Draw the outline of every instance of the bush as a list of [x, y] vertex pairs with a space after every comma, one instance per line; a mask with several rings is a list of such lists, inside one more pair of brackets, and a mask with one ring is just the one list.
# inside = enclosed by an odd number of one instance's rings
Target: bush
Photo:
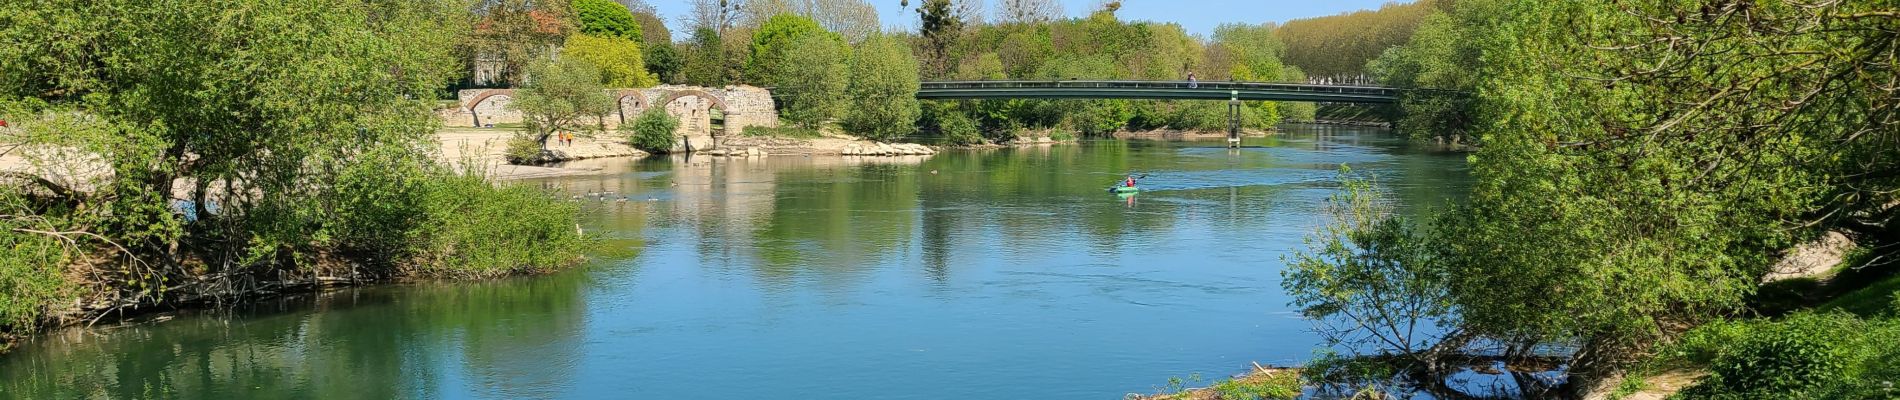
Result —
[[945, 140], [953, 144], [966, 145], [982, 143], [984, 139], [981, 131], [974, 119], [970, 118], [962, 113], [953, 110], [937, 114], [936, 118], [938, 132]]
[[1783, 321], [1765, 324], [1742, 337], [1739, 341], [1731, 342], [1732, 350], [1716, 354], [1710, 366], [1710, 378], [1684, 393], [1691, 397], [1724, 397], [1759, 398], [1777, 397], [1845, 382], [1849, 364], [1855, 355], [1851, 350], [1854, 344], [1848, 335], [1860, 333], [1864, 324], [1850, 315], [1837, 313], [1818, 314], [1802, 312]]
[[524, 272], [542, 272], [579, 262], [589, 240], [578, 231], [579, 207], [531, 187], [519, 185], [495, 185], [478, 174], [458, 175], [439, 170], [423, 182], [424, 223], [418, 236], [422, 238], [414, 252], [418, 257], [410, 267], [415, 274], [428, 276], [471, 277], [492, 277]]
[[637, 149], [651, 153], [664, 153], [671, 152], [678, 140], [678, 136], [676, 132], [680, 123], [678, 119], [668, 113], [661, 107], [655, 106], [644, 112], [628, 127], [622, 128], [623, 132], [631, 131], [630, 144]]
[[390, 148], [369, 151], [339, 174], [336, 187], [309, 207], [334, 212], [321, 220], [325, 227], [316, 236], [320, 246], [334, 248], [371, 268], [372, 273], [386, 276], [399, 274], [459, 277], [490, 277], [522, 272], [535, 272], [563, 266], [578, 260], [586, 240], [574, 229], [579, 219], [577, 206], [526, 186], [497, 185], [484, 179], [484, 171], [472, 170], [460, 175], [406, 149]]
[[5, 334], [31, 332], [50, 306], [68, 298], [74, 291], [74, 285], [63, 276], [63, 268], [67, 262], [67, 249], [60, 240], [51, 236], [19, 232], [15, 229], [31, 229], [49, 231], [59, 230], [37, 225], [33, 221], [10, 215], [32, 215], [25, 211], [24, 199], [0, 186], [0, 249], [6, 249], [0, 252], [0, 351], [4, 350]]
[[524, 132], [518, 132], [507, 141], [504, 156], [509, 163], [519, 165], [531, 165], [540, 163], [545, 159], [543, 142], [536, 140], [534, 135]]

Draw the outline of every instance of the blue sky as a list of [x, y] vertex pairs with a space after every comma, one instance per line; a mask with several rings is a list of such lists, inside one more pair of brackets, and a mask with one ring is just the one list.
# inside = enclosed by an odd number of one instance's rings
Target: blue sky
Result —
[[[1281, 22], [1292, 19], [1332, 15], [1356, 10], [1376, 8], [1394, 0], [1123, 0], [1123, 7], [1118, 14], [1124, 20], [1143, 20], [1180, 23], [1190, 33], [1208, 35], [1221, 23], [1236, 22], [1252, 23]], [[886, 26], [913, 29], [916, 24], [915, 12], [899, 9], [900, 0], [866, 0], [880, 9], [880, 22]], [[670, 26], [678, 25], [678, 19], [689, 8], [687, 0], [648, 0], [659, 10]], [[1074, 16], [1090, 11], [1099, 0], [1060, 0], [1067, 14]], [[922, 1], [912, 0], [913, 5]]]

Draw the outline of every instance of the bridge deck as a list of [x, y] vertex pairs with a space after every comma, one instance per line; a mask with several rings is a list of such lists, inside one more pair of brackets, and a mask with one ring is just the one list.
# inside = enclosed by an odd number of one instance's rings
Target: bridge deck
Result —
[[1402, 90], [1388, 87], [1236, 82], [1140, 81], [1102, 81], [1054, 80], [1050, 81], [948, 81], [924, 82], [916, 97], [929, 100], [1034, 98], [1045, 99], [1157, 99], [1226, 100], [1233, 98], [1248, 100], [1377, 103], [1394, 103]]

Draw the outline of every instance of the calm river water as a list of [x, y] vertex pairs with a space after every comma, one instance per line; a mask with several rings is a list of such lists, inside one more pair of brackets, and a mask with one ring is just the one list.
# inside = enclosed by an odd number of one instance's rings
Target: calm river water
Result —
[[[1405, 207], [1439, 205], [1462, 194], [1468, 183], [1461, 155], [1412, 150], [1384, 129], [1289, 126], [1283, 136], [1247, 140], [1245, 149], [1228, 151], [1222, 142], [1095, 142], [1039, 148], [947, 152], [927, 159], [860, 161], [794, 155], [757, 160], [684, 160], [600, 161], [615, 174], [531, 182], [570, 194], [613, 191], [633, 202], [585, 201], [586, 220], [616, 248], [586, 267], [554, 275], [477, 283], [395, 285], [276, 300], [235, 310], [181, 314], [166, 322], [63, 331], [35, 339], [0, 360], [0, 398], [560, 398], [1117, 399], [1130, 392], [1152, 393], [1171, 377], [1218, 377], [1247, 370], [1249, 361], [1289, 365], [1310, 358], [1319, 340], [1290, 308], [1279, 284], [1282, 261], [1318, 223], [1341, 162], [1376, 175]], [[1103, 190], [1129, 170], [1147, 174], [1141, 194], [1123, 198]]]

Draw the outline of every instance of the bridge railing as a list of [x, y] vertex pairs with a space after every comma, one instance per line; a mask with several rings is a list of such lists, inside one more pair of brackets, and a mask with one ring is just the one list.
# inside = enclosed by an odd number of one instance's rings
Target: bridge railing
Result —
[[1389, 87], [1253, 82], [1128, 81], [1120, 80], [1015, 80], [1011, 81], [937, 81], [923, 82], [921, 88], [925, 90], [990, 89], [1085, 89], [1089, 88], [1110, 89], [1180, 89], [1203, 90], [1262, 90], [1334, 94], [1394, 95], [1399, 89]]

